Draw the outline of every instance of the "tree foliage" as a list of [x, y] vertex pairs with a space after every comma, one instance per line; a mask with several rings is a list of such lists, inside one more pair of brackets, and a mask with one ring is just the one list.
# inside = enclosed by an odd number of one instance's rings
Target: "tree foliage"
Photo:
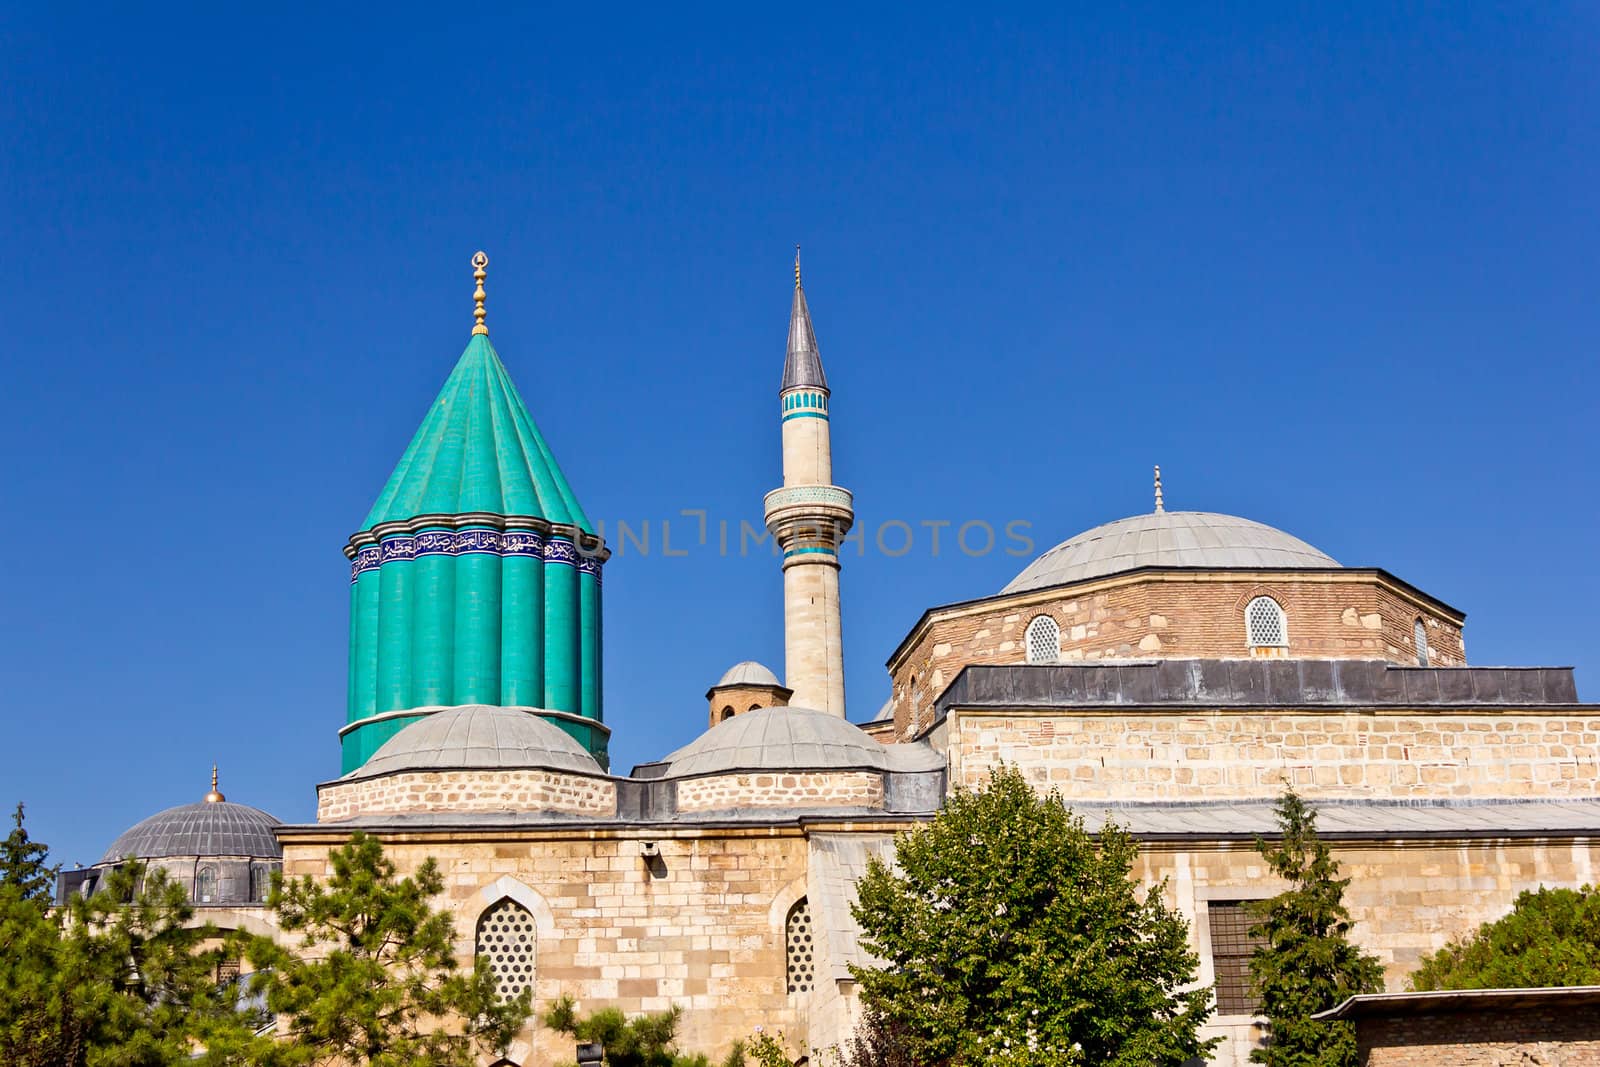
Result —
[[347, 845], [329, 852], [333, 873], [324, 885], [308, 876], [295, 881], [276, 877], [269, 901], [284, 932], [301, 935], [296, 952], [266, 938], [253, 938], [248, 948], [250, 961], [262, 970], [254, 988], [265, 994], [267, 1007], [286, 1019], [288, 1041], [276, 1054], [280, 1062], [380, 1067], [471, 1067], [480, 1051], [502, 1052], [531, 1013], [531, 991], [503, 1002], [497, 995], [496, 980], [483, 959], [465, 974], [457, 967], [451, 916], [429, 905], [445, 886], [431, 857], [411, 876], [401, 878], [377, 840], [357, 831]]
[[46, 864], [48, 847], [31, 839], [24, 825], [24, 805], [19, 801], [13, 816], [14, 828], [0, 844], [0, 887], [14, 887], [22, 899], [47, 906], [53, 898], [57, 868]]
[[1484, 924], [1467, 937], [1453, 940], [1437, 952], [1425, 957], [1410, 979], [1411, 987], [1418, 991], [1485, 988], [1519, 988], [1600, 984], [1600, 890], [1586, 885], [1580, 890], [1542, 887], [1518, 894], [1512, 911], [1499, 920]]
[[1353, 1067], [1357, 1059], [1353, 1027], [1347, 1022], [1318, 1022], [1309, 1017], [1337, 1005], [1350, 996], [1382, 989], [1382, 969], [1376, 957], [1364, 953], [1349, 940], [1352, 923], [1342, 898], [1350, 880], [1338, 878], [1339, 866], [1316, 832], [1315, 812], [1293, 791], [1284, 795], [1275, 809], [1281, 830], [1278, 843], [1257, 839], [1257, 848], [1273, 872], [1291, 884], [1283, 893], [1252, 906], [1258, 920], [1250, 934], [1260, 940], [1250, 964], [1250, 976], [1270, 1024], [1267, 1046], [1252, 1051], [1252, 1061], [1278, 1067]]
[[860, 883], [855, 914], [863, 929], [863, 946], [882, 961], [882, 967], [854, 968], [864, 1007], [902, 1041], [903, 1054], [917, 1064], [1137, 1065], [1181, 1064], [1211, 1048], [1197, 1033], [1210, 1012], [1208, 988], [1193, 988], [1199, 961], [1189, 947], [1184, 919], [1162, 903], [1162, 886], [1140, 894], [1131, 876], [1137, 846], [1123, 830], [1109, 825], [1095, 840], [1056, 794], [1041, 798], [1017, 771], [994, 771], [985, 791], [956, 793], [934, 821], [898, 839], [895, 870], [874, 859]]
[[[618, 1008], [604, 1008], [586, 1016], [580, 1016], [574, 999], [564, 994], [542, 1016], [543, 1025], [582, 1042], [597, 1042], [604, 1046], [605, 1062], [612, 1067], [708, 1067], [709, 1061], [705, 1054], [685, 1055], [675, 1048], [676, 1032], [682, 1009], [676, 1006], [665, 1011], [641, 1014], [630, 1018]], [[722, 1062], [721, 1067], [744, 1067], [746, 1060], [744, 1043], [736, 1043]]]
[[265, 1047], [256, 1042], [251, 1017], [240, 1011], [232, 987], [218, 982], [218, 968], [228, 951], [213, 927], [192, 924], [193, 912], [183, 887], [169, 880], [165, 872], [131, 860], [107, 876], [103, 889], [89, 897], [75, 896], [54, 912], [25, 897], [16, 885], [0, 885], [0, 1062], [12, 1067], [163, 1067], [176, 1064], [221, 1065], [255, 1063], [254, 1054]]

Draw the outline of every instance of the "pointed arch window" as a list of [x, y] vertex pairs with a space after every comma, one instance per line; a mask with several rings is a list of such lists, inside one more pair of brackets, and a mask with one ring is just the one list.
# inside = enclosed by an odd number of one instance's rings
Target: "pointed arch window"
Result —
[[1286, 648], [1289, 644], [1286, 614], [1280, 604], [1270, 596], [1258, 596], [1248, 603], [1245, 613], [1248, 644], [1250, 648]]
[[1415, 620], [1413, 635], [1415, 651], [1418, 665], [1425, 667], [1430, 666], [1430, 652], [1425, 623], [1420, 617]]
[[202, 903], [210, 903], [215, 901], [217, 897], [217, 871], [215, 867], [209, 865], [200, 867], [197, 872], [195, 882], [195, 901]]
[[810, 992], [814, 985], [815, 977], [813, 927], [808, 898], [803, 897], [790, 908], [785, 921], [787, 990], [790, 995]]
[[1026, 662], [1030, 664], [1041, 664], [1056, 663], [1060, 656], [1060, 632], [1058, 623], [1049, 615], [1038, 615], [1028, 624], [1025, 637]]
[[510, 1000], [533, 986], [535, 962], [535, 924], [532, 914], [520, 904], [508, 898], [503, 898], [482, 913], [477, 925], [476, 942], [476, 956], [487, 959], [491, 973], [495, 976], [500, 1000]]

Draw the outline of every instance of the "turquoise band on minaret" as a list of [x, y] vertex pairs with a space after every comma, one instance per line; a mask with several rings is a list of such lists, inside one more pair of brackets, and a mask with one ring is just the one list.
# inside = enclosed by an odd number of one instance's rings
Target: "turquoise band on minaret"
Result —
[[341, 732], [343, 772], [358, 769], [388, 738], [439, 707], [479, 704], [533, 708], [574, 737], [605, 765], [608, 733], [603, 721], [600, 641], [602, 570], [609, 553], [588, 520], [491, 343], [484, 323], [482, 280], [488, 257], [474, 257], [478, 284], [475, 332], [364, 522], [344, 550], [351, 563], [351, 625], [347, 724]]

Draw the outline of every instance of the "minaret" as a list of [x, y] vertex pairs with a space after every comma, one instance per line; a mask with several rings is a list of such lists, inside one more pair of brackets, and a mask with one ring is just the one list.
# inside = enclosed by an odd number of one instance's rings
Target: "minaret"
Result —
[[794, 692], [790, 704], [845, 715], [839, 584], [839, 544], [854, 521], [851, 492], [832, 484], [828, 388], [802, 284], [797, 247], [794, 290], [785, 364], [780, 393], [783, 487], [765, 495], [765, 521], [781, 550], [784, 582], [786, 686]]

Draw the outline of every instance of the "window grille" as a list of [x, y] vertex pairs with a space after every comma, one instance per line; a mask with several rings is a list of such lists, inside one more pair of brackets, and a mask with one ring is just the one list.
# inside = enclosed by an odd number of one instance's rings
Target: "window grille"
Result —
[[534, 979], [535, 945], [535, 925], [531, 912], [511, 899], [503, 899], [482, 913], [477, 927], [476, 954], [488, 960], [490, 969], [496, 979], [498, 996], [502, 1001], [511, 999], [532, 986]]
[[1260, 596], [1250, 601], [1246, 609], [1247, 636], [1249, 646], [1253, 648], [1261, 647], [1282, 648], [1288, 645], [1286, 616], [1281, 606], [1272, 597]]
[[250, 875], [251, 881], [251, 900], [257, 902], [265, 902], [269, 896], [271, 881], [271, 872], [269, 868], [262, 866], [256, 866], [251, 869]]
[[219, 985], [235, 981], [240, 977], [241, 969], [240, 961], [236, 958], [222, 959], [218, 965], [216, 979]]
[[1056, 663], [1060, 658], [1060, 635], [1059, 626], [1053, 618], [1047, 615], [1041, 615], [1034, 618], [1027, 627], [1025, 639], [1026, 659], [1029, 664]]
[[1429, 666], [1429, 648], [1425, 624], [1419, 617], [1414, 624], [1414, 643], [1418, 664], [1424, 667]]
[[789, 910], [786, 922], [786, 969], [788, 994], [809, 992], [814, 987], [815, 969], [813, 946], [813, 928], [808, 899], [803, 897]]
[[195, 898], [198, 902], [205, 903], [213, 902], [217, 895], [217, 877], [216, 868], [209, 866], [203, 866], [197, 872], [195, 884]]
[[1214, 988], [1218, 1014], [1258, 1015], [1261, 1007], [1259, 999], [1250, 988], [1249, 964], [1260, 938], [1252, 938], [1248, 931], [1257, 922], [1243, 901], [1212, 901], [1207, 905], [1214, 976]]

